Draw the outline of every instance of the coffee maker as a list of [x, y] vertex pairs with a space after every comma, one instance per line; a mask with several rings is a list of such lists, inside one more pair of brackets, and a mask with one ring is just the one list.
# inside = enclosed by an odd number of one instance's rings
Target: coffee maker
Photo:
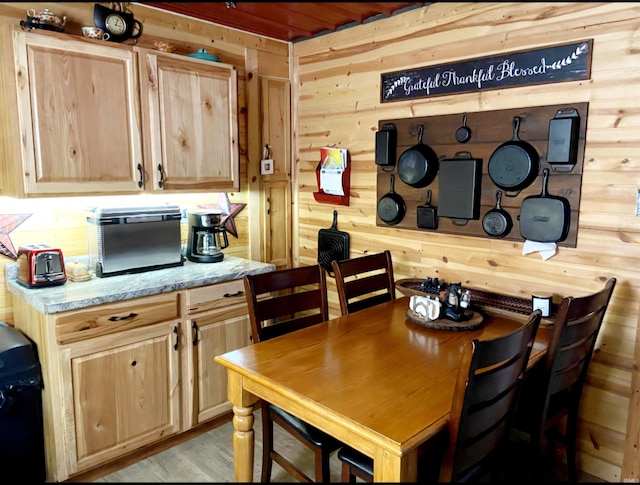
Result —
[[221, 224], [222, 216], [222, 212], [213, 212], [195, 211], [193, 212], [187, 212], [188, 228], [188, 234], [186, 252], [187, 259], [193, 262], [203, 263], [218, 262], [223, 260], [224, 256], [221, 250], [229, 246], [226, 229]]

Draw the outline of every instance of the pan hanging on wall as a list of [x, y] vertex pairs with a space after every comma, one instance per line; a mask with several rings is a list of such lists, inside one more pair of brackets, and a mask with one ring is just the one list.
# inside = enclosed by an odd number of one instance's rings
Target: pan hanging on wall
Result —
[[495, 185], [503, 190], [506, 196], [515, 197], [524, 189], [531, 185], [538, 175], [540, 167], [540, 158], [535, 148], [527, 142], [519, 138], [519, 128], [522, 119], [516, 115], [513, 119], [513, 135], [511, 139], [501, 144], [492, 154], [488, 163], [488, 171], [491, 179]]
[[318, 236], [318, 255], [317, 260], [325, 269], [330, 276], [333, 277], [332, 262], [334, 260], [340, 261], [349, 258], [350, 249], [349, 245], [350, 239], [348, 233], [337, 230], [337, 222], [338, 212], [334, 209], [333, 216], [333, 221], [332, 226], [328, 229], [320, 229]]

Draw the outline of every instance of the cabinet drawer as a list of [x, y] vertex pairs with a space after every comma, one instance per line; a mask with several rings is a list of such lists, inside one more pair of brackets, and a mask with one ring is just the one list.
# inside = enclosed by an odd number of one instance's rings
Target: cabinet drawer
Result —
[[246, 305], [246, 299], [244, 289], [244, 283], [242, 279], [238, 279], [222, 283], [196, 288], [190, 289], [186, 291], [186, 302], [187, 310], [189, 314], [206, 311], [229, 308], [229, 306], [240, 304]]
[[179, 293], [174, 292], [147, 297], [139, 298], [111, 304], [106, 304], [63, 313], [55, 319], [57, 341], [61, 344], [65, 344], [77, 341], [109, 334], [179, 318]]

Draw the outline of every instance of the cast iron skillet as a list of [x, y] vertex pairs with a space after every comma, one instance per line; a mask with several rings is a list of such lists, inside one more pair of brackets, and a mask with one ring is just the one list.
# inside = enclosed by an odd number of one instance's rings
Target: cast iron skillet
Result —
[[[515, 197], [524, 189], [528, 187], [537, 178], [540, 167], [540, 158], [535, 148], [527, 142], [519, 139], [518, 134], [521, 119], [517, 115], [513, 120], [513, 137], [498, 147], [491, 156], [488, 163], [488, 172], [495, 185], [505, 191], [505, 195]], [[515, 191], [511, 194], [506, 191]]]
[[422, 138], [424, 129], [423, 125], [419, 125], [418, 130], [418, 144], [404, 151], [399, 158], [397, 165], [397, 171], [400, 178], [403, 182], [413, 187], [418, 188], [426, 187], [434, 180], [438, 172], [439, 166], [439, 162], [436, 152], [430, 147], [422, 143]]
[[501, 207], [501, 203], [502, 191], [498, 190], [496, 193], [496, 206], [485, 214], [482, 221], [483, 230], [490, 236], [499, 238], [507, 235], [511, 231], [513, 224], [510, 214]]
[[386, 223], [392, 225], [399, 223], [403, 219], [406, 212], [406, 206], [402, 197], [394, 192], [394, 182], [395, 176], [390, 174], [390, 191], [381, 198], [378, 203], [377, 209], [378, 217]]
[[455, 136], [456, 140], [460, 143], [466, 143], [470, 140], [472, 133], [471, 129], [467, 127], [466, 122], [467, 124], [467, 116], [466, 113], [463, 117], [463, 125], [456, 130]]
[[570, 203], [565, 197], [549, 195], [547, 191], [549, 168], [544, 168], [543, 173], [542, 191], [539, 196], [528, 196], [522, 201], [519, 219], [520, 234], [524, 239], [541, 242], [557, 242], [562, 241], [567, 237], [570, 223]]

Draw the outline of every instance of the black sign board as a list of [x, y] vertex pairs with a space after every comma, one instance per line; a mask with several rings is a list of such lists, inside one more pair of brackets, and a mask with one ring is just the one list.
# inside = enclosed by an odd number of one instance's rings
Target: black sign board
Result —
[[529, 85], [553, 83], [589, 79], [590, 75], [592, 44], [592, 39], [580, 42], [532, 50], [508, 53], [449, 64], [445, 64], [411, 70], [381, 74], [381, 103], [418, 98], [433, 97], [458, 93], [464, 93]]

